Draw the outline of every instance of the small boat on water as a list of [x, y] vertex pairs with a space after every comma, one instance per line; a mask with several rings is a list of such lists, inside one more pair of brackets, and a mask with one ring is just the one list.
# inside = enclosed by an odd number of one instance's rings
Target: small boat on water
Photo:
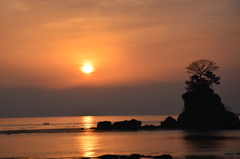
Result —
[[44, 123], [42, 124], [44, 125], [48, 125], [50, 124], [46, 122]]

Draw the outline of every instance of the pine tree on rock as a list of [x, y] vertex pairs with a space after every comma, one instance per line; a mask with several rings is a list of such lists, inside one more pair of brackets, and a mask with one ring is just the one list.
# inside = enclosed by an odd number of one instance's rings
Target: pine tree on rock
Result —
[[187, 92], [193, 91], [197, 87], [200, 85], [205, 85], [210, 86], [214, 83], [218, 85], [220, 84], [219, 80], [222, 79], [214, 74], [213, 75], [213, 71], [217, 71], [219, 68], [219, 66], [216, 66], [216, 63], [212, 61], [203, 59], [201, 60], [195, 61], [191, 63], [188, 67], [186, 67], [188, 73], [193, 74], [192, 76], [188, 76], [191, 78], [189, 80], [185, 81]]

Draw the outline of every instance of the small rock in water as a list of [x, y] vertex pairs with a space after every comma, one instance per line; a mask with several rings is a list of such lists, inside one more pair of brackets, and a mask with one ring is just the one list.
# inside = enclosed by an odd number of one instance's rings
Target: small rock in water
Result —
[[165, 154], [164, 155], [156, 156], [153, 158], [162, 159], [172, 159], [173, 157], [171, 155]]
[[176, 119], [172, 118], [174, 117], [168, 116], [164, 121], [160, 123], [162, 128], [177, 128], [178, 127], [178, 123], [177, 123]]
[[99, 156], [98, 158], [105, 159], [105, 158], [108, 159], [117, 159], [119, 157], [116, 155], [101, 155], [103, 156]]
[[128, 121], [127, 120], [123, 121], [121, 121], [113, 123], [113, 128], [116, 129], [120, 130], [127, 129], [139, 129], [141, 126], [142, 122], [134, 119]]
[[132, 159], [137, 159], [141, 157], [141, 155], [139, 154], [132, 154], [128, 157]]
[[102, 122], [98, 122], [97, 127], [98, 130], [109, 130], [113, 128], [111, 122], [109, 121], [100, 121]]

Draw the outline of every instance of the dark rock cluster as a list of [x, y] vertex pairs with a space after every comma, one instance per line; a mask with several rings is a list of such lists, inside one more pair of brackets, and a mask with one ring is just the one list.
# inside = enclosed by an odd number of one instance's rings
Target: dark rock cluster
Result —
[[170, 116], [169, 116], [162, 122], [161, 123], [161, 128], [177, 128], [178, 127], [178, 123], [177, 123], [176, 119], [175, 119]]
[[164, 159], [172, 159], [173, 157], [171, 155], [165, 154], [157, 156], [148, 156], [137, 154], [131, 154], [130, 156], [122, 155], [103, 155], [96, 158], [105, 159], [139, 159], [143, 157], [146, 158], [146, 157], [149, 158]]
[[125, 120], [126, 121], [121, 121], [113, 123], [113, 128], [116, 129], [139, 129], [142, 123], [143, 122], [133, 119], [129, 121]]
[[142, 122], [134, 119], [128, 121], [126, 121], [128, 120], [115, 122], [113, 124], [109, 121], [106, 121], [98, 122], [97, 127], [98, 130], [110, 130], [114, 129], [121, 130], [127, 129], [125, 130], [132, 129], [139, 129], [141, 126]]
[[102, 122], [98, 122], [97, 127], [98, 130], [109, 130], [113, 129], [113, 127], [111, 121], [100, 121]]

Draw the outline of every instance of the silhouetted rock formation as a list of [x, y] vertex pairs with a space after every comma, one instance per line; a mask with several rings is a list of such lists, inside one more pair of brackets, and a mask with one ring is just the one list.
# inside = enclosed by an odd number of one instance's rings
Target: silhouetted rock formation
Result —
[[132, 154], [128, 157], [131, 159], [140, 159], [141, 157], [141, 155], [139, 154]]
[[98, 157], [98, 158], [103, 159], [118, 159], [120, 157], [117, 155], [110, 155], [106, 154], [108, 155], [103, 155]]
[[141, 125], [142, 122], [140, 121], [138, 121], [134, 119], [133, 119], [129, 121], [125, 120], [126, 121], [121, 121], [113, 123], [113, 128], [116, 129], [139, 129]]
[[165, 154], [158, 156], [148, 156], [137, 154], [131, 154], [130, 156], [124, 155], [117, 155], [105, 154], [107, 155], [103, 155], [96, 158], [105, 159], [135, 159], [146, 158], [161, 159], [172, 159], [173, 157], [171, 155]]
[[185, 105], [183, 112], [178, 117], [177, 121], [180, 127], [185, 128], [239, 128], [239, 118], [235, 114], [231, 112], [226, 110], [224, 106], [221, 102], [221, 98], [216, 94], [214, 94], [213, 90], [207, 85], [199, 85], [193, 91], [183, 94], [182, 97], [184, 101], [184, 105]]
[[127, 120], [123, 121], [119, 121], [112, 124], [111, 123], [110, 121], [104, 121], [98, 122], [97, 127], [98, 130], [107, 130], [116, 129], [120, 130], [129, 129], [140, 129], [141, 127], [141, 123], [143, 122], [133, 119], [128, 121]]
[[155, 129], [159, 128], [159, 126], [151, 125], [143, 125], [143, 127], [142, 125], [140, 129]]
[[110, 121], [100, 121], [102, 122], [98, 122], [97, 127], [98, 130], [109, 130], [113, 129], [113, 127]]
[[174, 158], [170, 155], [166, 154], [162, 155], [153, 157], [156, 159], [170, 159]]
[[176, 119], [175, 119], [170, 116], [169, 116], [162, 122], [161, 123], [161, 128], [177, 128], [178, 127], [178, 123], [177, 123]]

